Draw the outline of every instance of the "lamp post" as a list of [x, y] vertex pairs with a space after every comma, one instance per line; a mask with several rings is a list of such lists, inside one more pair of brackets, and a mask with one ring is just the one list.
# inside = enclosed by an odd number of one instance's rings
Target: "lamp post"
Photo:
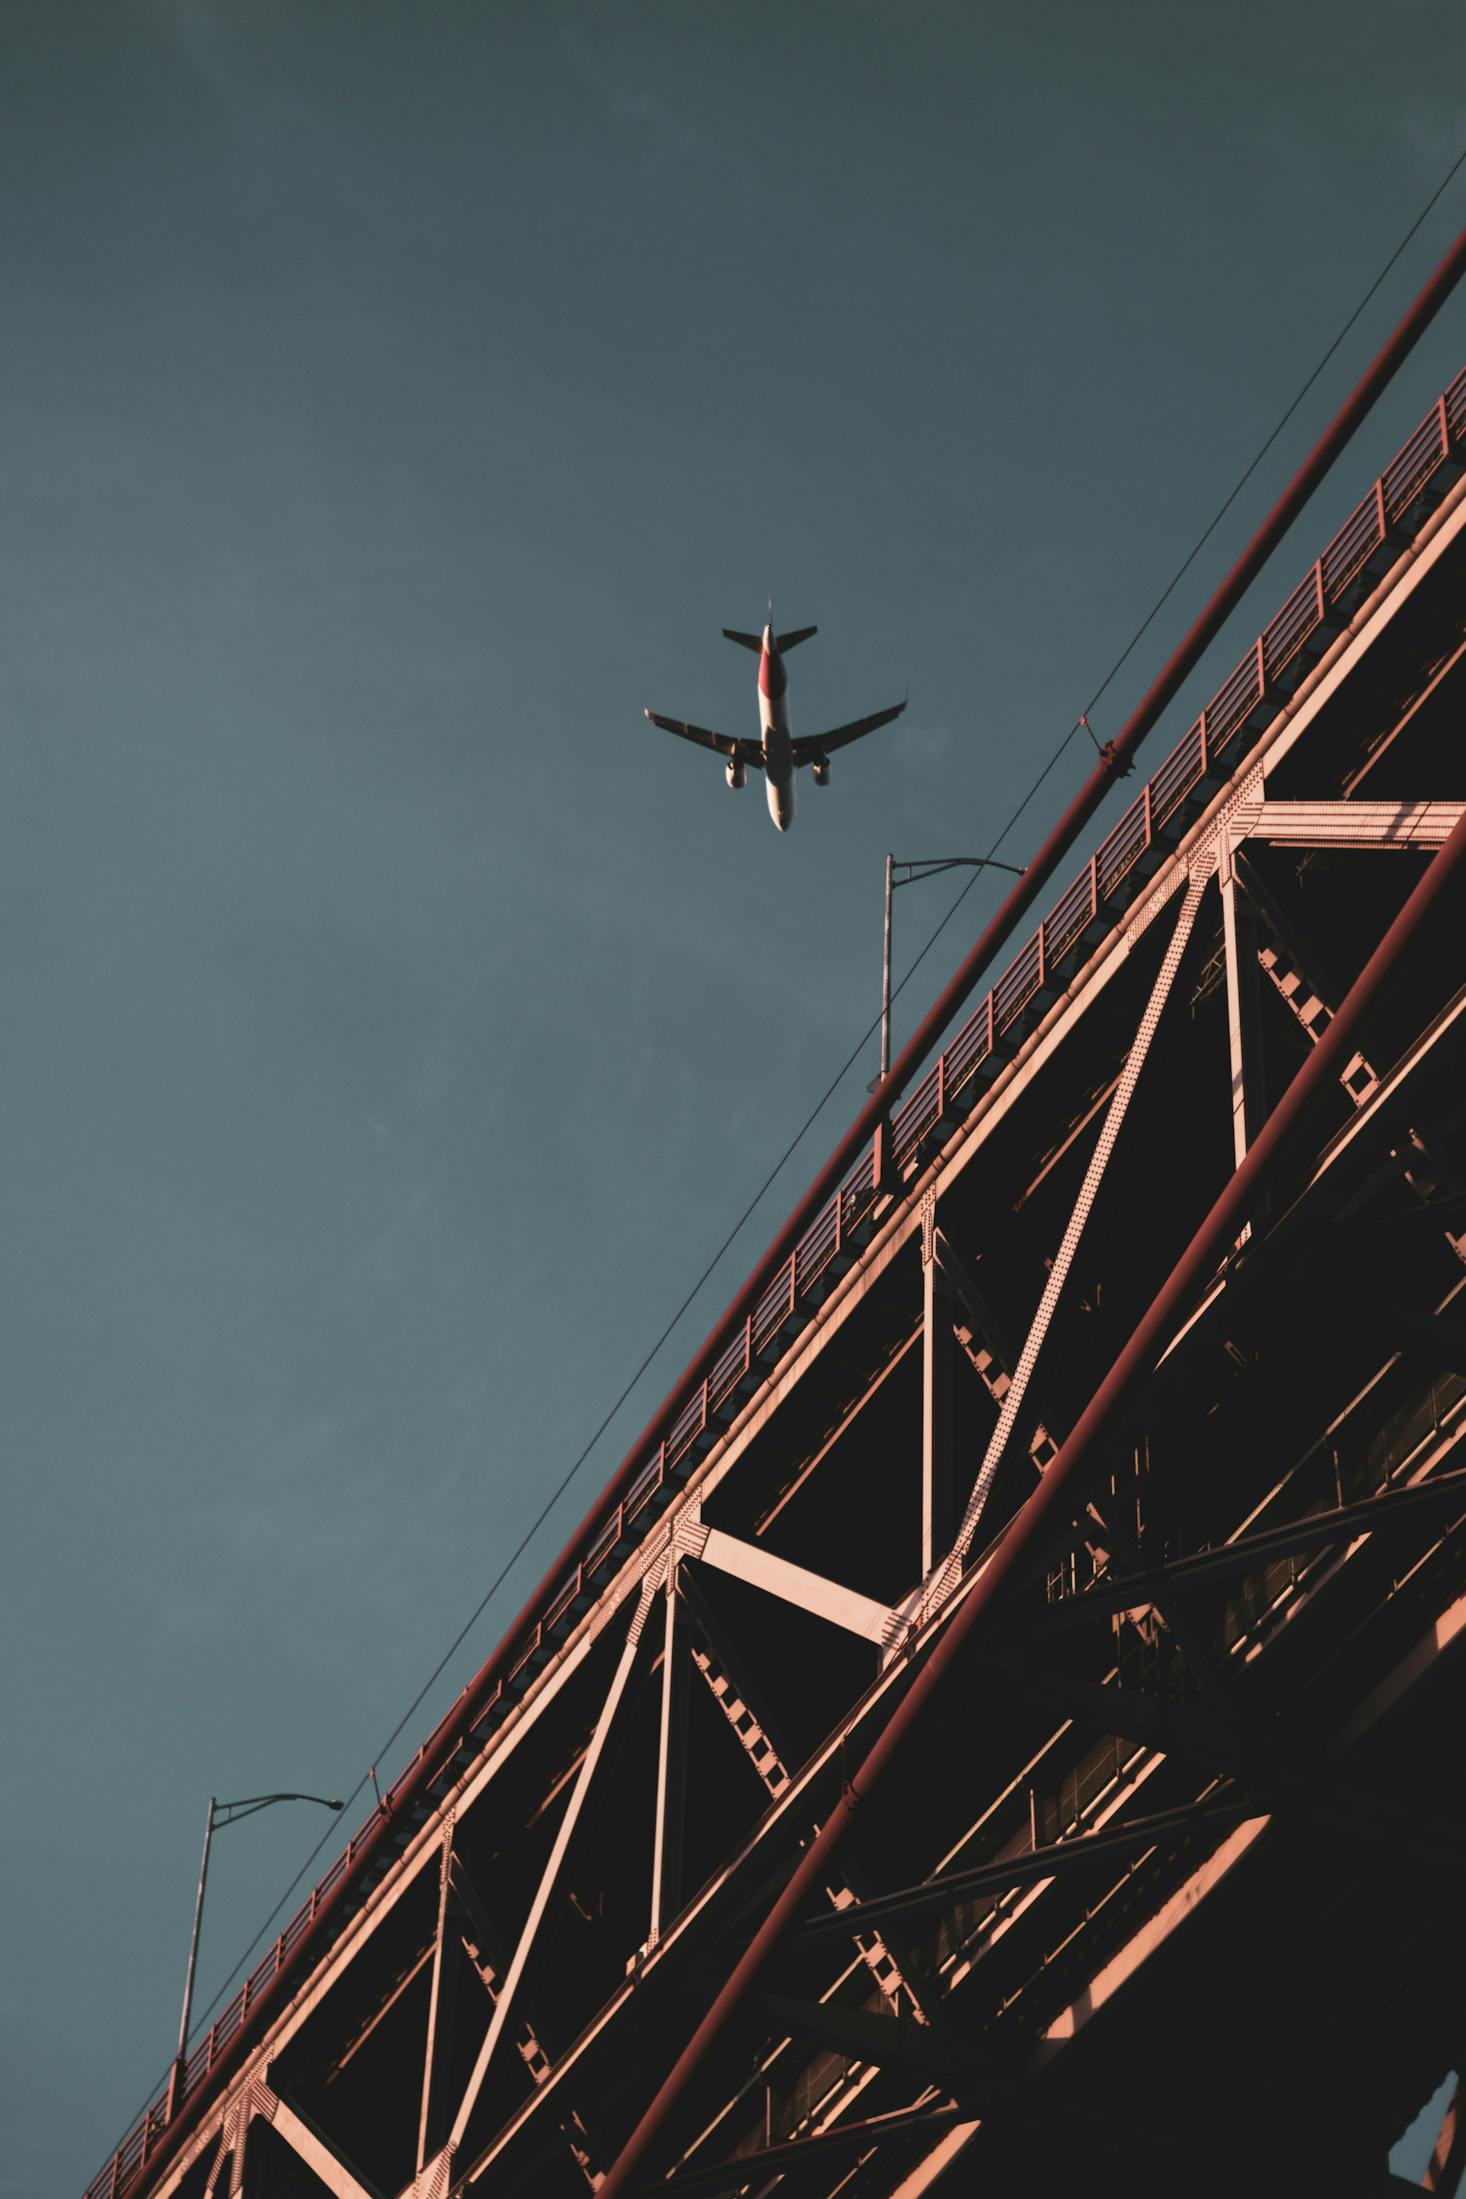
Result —
[[978, 870], [991, 867], [1021, 877], [1022, 867], [998, 861], [991, 857], [979, 858], [958, 857], [897, 862], [893, 855], [887, 854], [885, 866], [884, 922], [880, 1071], [877, 1080], [867, 1088], [874, 1093], [885, 1080], [890, 1068], [890, 1028], [892, 917], [892, 897], [895, 889], [941, 874], [957, 866]]
[[222, 1802], [210, 1797], [195, 1902], [177, 2052], [170, 2078], [168, 2112], [170, 2120], [182, 2088], [204, 1899], [212, 1840], [215, 1830], [282, 1801], [309, 1801], [338, 1813], [346, 1805], [341, 1800], [291, 1792], [271, 1794]]

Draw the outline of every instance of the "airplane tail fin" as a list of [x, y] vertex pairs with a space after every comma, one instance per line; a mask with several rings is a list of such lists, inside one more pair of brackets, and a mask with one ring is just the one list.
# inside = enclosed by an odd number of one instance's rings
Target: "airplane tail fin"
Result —
[[818, 629], [816, 625], [777, 635], [777, 648], [782, 655], [817, 633]]
[[762, 639], [758, 636], [730, 629], [722, 629], [724, 637], [760, 655], [762, 651]]

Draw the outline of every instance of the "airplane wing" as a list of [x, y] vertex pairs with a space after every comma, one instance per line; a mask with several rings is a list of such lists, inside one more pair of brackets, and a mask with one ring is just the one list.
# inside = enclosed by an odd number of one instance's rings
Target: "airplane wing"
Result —
[[754, 740], [725, 736], [712, 730], [646, 710], [644, 714], [649, 721], [660, 728], [731, 759], [735, 759], [748, 766], [763, 768], [762, 748]]
[[826, 756], [838, 749], [889, 723], [902, 714], [906, 707], [905, 702], [818, 736], [799, 737], [791, 742], [793, 761], [797, 767], [806, 765], [817, 757]]

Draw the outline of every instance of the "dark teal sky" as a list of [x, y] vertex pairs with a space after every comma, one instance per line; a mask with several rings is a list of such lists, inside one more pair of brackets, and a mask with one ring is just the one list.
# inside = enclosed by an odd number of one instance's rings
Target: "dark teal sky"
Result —
[[[0, 1026], [6, 1034], [0, 1232], [4, 1325], [5, 1962], [0, 1967], [0, 2196], [80, 2192], [170, 2056], [206, 1797], [297, 1786], [346, 1793], [876, 1010], [882, 859], [984, 848], [1464, 142], [1461, 13], [1443, 4], [1105, 5], [448, 5], [445, 0], [7, 0], [0, 12], [0, 450]], [[781, 625], [821, 625], [790, 668], [796, 731], [912, 696], [901, 726], [842, 757], [785, 842], [715, 764], [649, 730], [644, 705], [748, 731], [753, 668], [716, 630], [758, 624], [770, 589]], [[874, 1045], [443, 1682], [465, 1681], [856, 1108]], [[1458, 183], [1099, 712], [1108, 732], [1466, 215]], [[1201, 701], [1466, 353], [1466, 298], [1453, 304], [1194, 685]], [[199, 1980], [207, 2004], [323, 1827], [284, 1808], [220, 1837]], [[998, 889], [976, 891], [912, 988], [919, 1007], [960, 957]], [[1084, 770], [1077, 745], [1006, 852], [1020, 861]], [[935, 886], [898, 903], [898, 968], [945, 904]]]

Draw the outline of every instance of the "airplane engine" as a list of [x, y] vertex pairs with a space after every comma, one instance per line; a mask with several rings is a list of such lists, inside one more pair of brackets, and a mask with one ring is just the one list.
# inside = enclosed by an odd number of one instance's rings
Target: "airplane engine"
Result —
[[813, 781], [816, 786], [821, 787], [828, 785], [830, 777], [830, 764], [828, 759], [824, 757], [817, 757], [812, 759], [811, 765]]
[[728, 787], [736, 791], [744, 788], [746, 776], [746, 767], [739, 758], [730, 757], [726, 764], [726, 778]]

